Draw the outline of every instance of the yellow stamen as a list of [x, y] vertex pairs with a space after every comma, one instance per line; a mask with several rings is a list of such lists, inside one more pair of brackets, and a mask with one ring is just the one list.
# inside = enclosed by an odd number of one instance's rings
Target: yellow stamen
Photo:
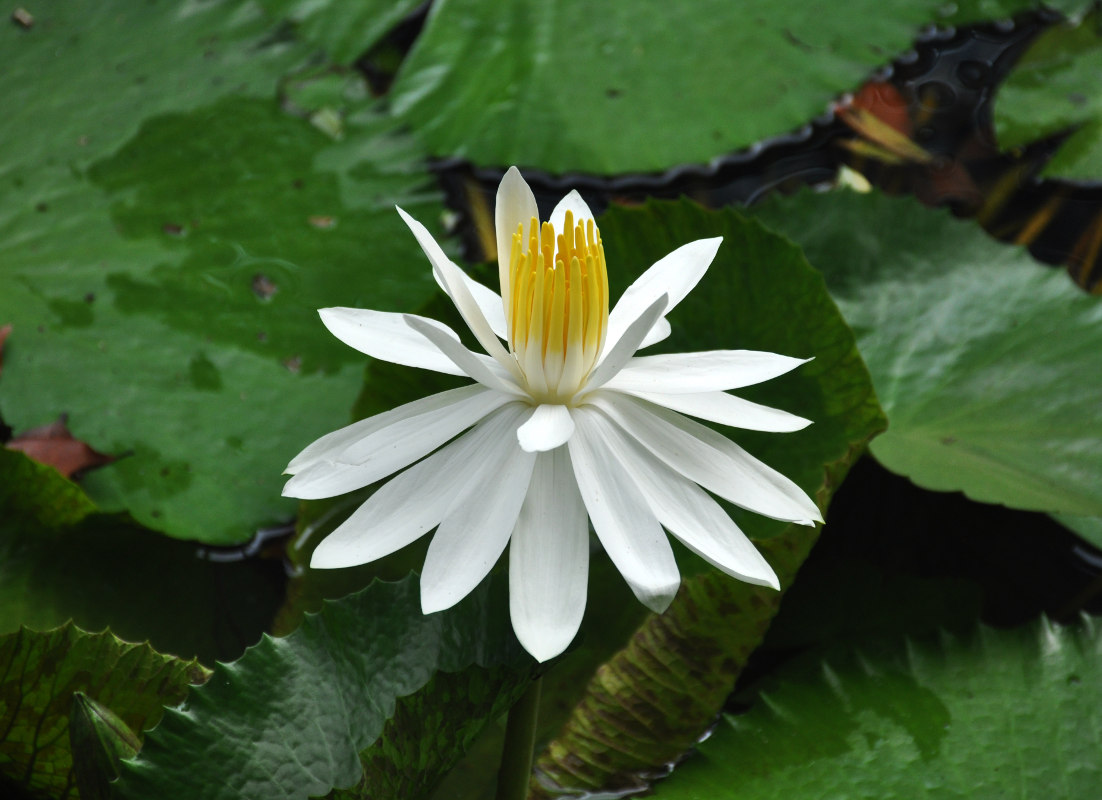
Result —
[[598, 230], [592, 219], [575, 221], [572, 212], [566, 211], [564, 231], [557, 234], [552, 224], [532, 218], [526, 238], [523, 224], [518, 225], [510, 251], [508, 327], [510, 346], [535, 398], [542, 402], [568, 402], [584, 383], [601, 353], [608, 319], [608, 286], [603, 247]]

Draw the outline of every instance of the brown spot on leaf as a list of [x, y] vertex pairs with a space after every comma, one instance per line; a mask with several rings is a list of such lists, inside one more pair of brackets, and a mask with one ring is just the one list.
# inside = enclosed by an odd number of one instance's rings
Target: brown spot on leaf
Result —
[[58, 420], [51, 424], [30, 429], [17, 436], [5, 445], [10, 449], [20, 451], [36, 461], [54, 467], [66, 477], [72, 477], [82, 472], [113, 462], [117, 457], [99, 453], [83, 442], [73, 437], [67, 426], [67, 417], [63, 414]]
[[279, 290], [278, 285], [267, 276], [261, 273], [258, 273], [253, 276], [251, 283], [252, 290], [258, 299], [265, 301], [270, 300]]
[[333, 228], [336, 224], [336, 218], [331, 216], [319, 215], [312, 215], [308, 219], [309, 224], [316, 228], [323, 229]]

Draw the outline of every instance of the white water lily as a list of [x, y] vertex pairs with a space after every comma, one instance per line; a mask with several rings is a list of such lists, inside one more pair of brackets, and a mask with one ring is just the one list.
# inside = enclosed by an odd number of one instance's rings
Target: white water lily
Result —
[[310, 444], [288, 465], [287, 497], [320, 498], [349, 492], [404, 470], [380, 488], [315, 549], [311, 567], [347, 568], [384, 557], [437, 527], [420, 577], [423, 613], [450, 608], [480, 583], [509, 545], [510, 609], [514, 629], [523, 646], [541, 662], [563, 652], [579, 629], [586, 602], [590, 527], [639, 600], [658, 613], [668, 608], [681, 579], [664, 529], [721, 571], [750, 583], [780, 588], [771, 567], [708, 492], [770, 518], [810, 525], [822, 520], [814, 502], [796, 485], [715, 431], [683, 415], [747, 429], [782, 432], [802, 429], [809, 421], [726, 393], [784, 374], [805, 361], [766, 352], [734, 350], [637, 357], [636, 351], [669, 335], [665, 316], [698, 283], [719, 249], [721, 238], [698, 240], [682, 246], [652, 266], [623, 295], [610, 313], [604, 249], [591, 212], [576, 191], [566, 196], [541, 226], [534, 194], [514, 167], [499, 185], [495, 216], [501, 295], [474, 281], [447, 257], [423, 225], [398, 209], [431, 262], [435, 276], [486, 353], [471, 352], [443, 323], [418, 316], [349, 308], [321, 309], [322, 321], [338, 339], [376, 359], [472, 378], [476, 383], [418, 400], [335, 431]]

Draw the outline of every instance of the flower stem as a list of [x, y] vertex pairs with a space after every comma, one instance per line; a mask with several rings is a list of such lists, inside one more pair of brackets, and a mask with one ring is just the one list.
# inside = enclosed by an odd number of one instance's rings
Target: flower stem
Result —
[[542, 677], [536, 677], [529, 685], [525, 692], [509, 711], [495, 800], [523, 800], [527, 799], [533, 760]]

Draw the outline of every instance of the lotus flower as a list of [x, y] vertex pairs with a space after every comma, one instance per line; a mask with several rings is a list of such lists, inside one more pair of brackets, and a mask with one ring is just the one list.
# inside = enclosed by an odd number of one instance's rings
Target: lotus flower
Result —
[[386, 556], [435, 528], [420, 578], [422, 611], [426, 614], [452, 607], [482, 581], [509, 545], [510, 618], [522, 646], [542, 662], [568, 647], [583, 618], [587, 591], [590, 527], [640, 602], [659, 613], [668, 607], [681, 581], [666, 531], [720, 570], [743, 581], [780, 588], [772, 568], [708, 492], [758, 514], [807, 525], [822, 520], [815, 504], [798, 486], [695, 418], [751, 430], [785, 432], [804, 428], [809, 421], [726, 393], [787, 373], [804, 360], [766, 352], [733, 350], [642, 356], [635, 352], [668, 336], [667, 315], [702, 278], [723, 240], [716, 238], [687, 243], [653, 265], [629, 287], [610, 311], [604, 248], [591, 211], [576, 191], [566, 195], [542, 225], [533, 193], [514, 167], [499, 185], [495, 217], [501, 295], [472, 279], [447, 257], [425, 227], [398, 208], [431, 263], [434, 275], [485, 352], [473, 352], [443, 323], [419, 316], [349, 308], [321, 309], [322, 321], [338, 339], [375, 359], [472, 378], [473, 384], [426, 397], [329, 433], [306, 448], [289, 464], [285, 495], [301, 498], [332, 497], [393, 476], [319, 545], [312, 556], [312, 568], [346, 568]]

